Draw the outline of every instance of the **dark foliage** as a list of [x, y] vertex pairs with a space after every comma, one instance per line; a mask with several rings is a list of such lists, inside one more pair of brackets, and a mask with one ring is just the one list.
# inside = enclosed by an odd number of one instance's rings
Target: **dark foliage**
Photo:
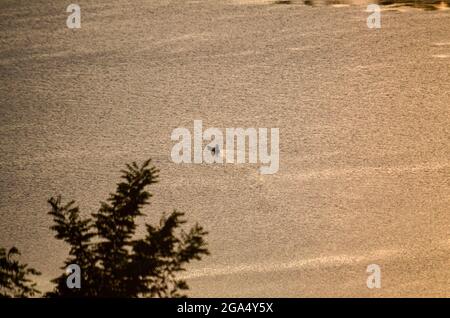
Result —
[[50, 215], [55, 219], [52, 228], [56, 233], [55, 237], [68, 243], [70, 247], [69, 257], [65, 262], [63, 270], [70, 264], [78, 264], [81, 269], [81, 288], [69, 289], [66, 284], [67, 277], [65, 273], [52, 281], [57, 285], [53, 291], [46, 296], [70, 297], [183, 297], [182, 291], [189, 288], [185, 281], [177, 278], [177, 274], [184, 270], [184, 266], [192, 260], [200, 260], [202, 256], [209, 254], [204, 238], [207, 233], [197, 224], [185, 232], [181, 227], [185, 222], [183, 213], [174, 211], [169, 215], [162, 217], [158, 226], [146, 225], [146, 237], [135, 240], [136, 218], [144, 215], [141, 210], [148, 204], [152, 195], [144, 188], [158, 181], [158, 172], [148, 159], [141, 167], [135, 163], [127, 165], [127, 169], [122, 171], [122, 182], [118, 183], [116, 192], [111, 194], [106, 202], [102, 202], [99, 211], [88, 218], [82, 218], [73, 201], [63, 205], [60, 197], [52, 198], [48, 201], [51, 207]]
[[31, 281], [28, 277], [31, 275], [40, 275], [40, 273], [33, 268], [29, 268], [27, 264], [22, 264], [14, 257], [21, 255], [17, 248], [13, 247], [7, 252], [5, 248], [0, 248], [0, 297], [31, 297], [40, 293], [36, 288], [36, 284]]

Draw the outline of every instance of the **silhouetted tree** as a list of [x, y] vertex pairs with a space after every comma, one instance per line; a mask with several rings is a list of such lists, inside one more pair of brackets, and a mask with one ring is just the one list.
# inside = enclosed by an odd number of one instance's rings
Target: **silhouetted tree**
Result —
[[200, 260], [202, 256], [209, 254], [204, 238], [207, 233], [197, 224], [185, 232], [181, 227], [185, 222], [183, 213], [174, 211], [167, 217], [163, 215], [158, 226], [146, 225], [146, 236], [135, 240], [136, 218], [143, 215], [142, 208], [149, 204], [149, 199], [153, 196], [144, 188], [158, 181], [158, 170], [151, 165], [151, 159], [139, 166], [135, 163], [126, 166], [127, 170], [122, 170], [122, 182], [118, 183], [116, 192], [111, 194], [106, 203], [102, 202], [99, 211], [90, 218], [82, 218], [73, 201], [63, 206], [60, 197], [52, 198], [48, 201], [51, 207], [49, 214], [53, 216], [55, 224], [51, 228], [56, 231], [56, 238], [64, 241], [70, 245], [69, 257], [65, 262], [64, 269], [70, 264], [78, 264], [81, 269], [81, 288], [69, 289], [66, 284], [66, 273], [53, 280], [57, 287], [46, 296], [76, 297], [183, 297], [182, 291], [188, 289], [186, 282], [175, 275], [184, 270], [184, 266], [192, 260]]
[[17, 248], [13, 247], [7, 252], [5, 248], [0, 248], [0, 297], [31, 297], [40, 293], [36, 288], [36, 284], [31, 281], [28, 277], [31, 275], [41, 275], [38, 271], [32, 268], [29, 268], [27, 264], [22, 264], [14, 257], [21, 255]]

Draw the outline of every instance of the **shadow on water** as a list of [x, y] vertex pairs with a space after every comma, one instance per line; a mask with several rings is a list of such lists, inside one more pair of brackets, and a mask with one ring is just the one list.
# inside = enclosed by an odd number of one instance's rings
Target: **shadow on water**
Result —
[[450, 6], [450, 0], [444, 0], [446, 1], [438, 0], [440, 1], [434, 0], [427, 0], [423, 1], [423, 0], [419, 1], [397, 0], [396, 1], [392, 0], [382, 0], [377, 2], [380, 3], [378, 4], [387, 6], [388, 5], [398, 5], [407, 6], [424, 9], [425, 10], [433, 10], [448, 9]]
[[408, 7], [419, 8], [425, 10], [442, 10], [450, 8], [450, 0], [371, 0], [305, 0], [295, 1], [289, 0], [275, 0], [272, 4], [278, 5], [301, 4], [312, 6], [343, 5], [359, 5], [378, 4], [384, 6], [390, 6], [394, 7], [403, 6]]
[[290, 0], [277, 0], [272, 3], [274, 4], [290, 4], [294, 3]]

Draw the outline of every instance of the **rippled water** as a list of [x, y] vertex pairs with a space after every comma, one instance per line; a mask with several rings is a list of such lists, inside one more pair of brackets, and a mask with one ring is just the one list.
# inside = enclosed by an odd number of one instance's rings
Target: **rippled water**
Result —
[[345, 6], [354, 5], [352, 6], [375, 4], [381, 5], [385, 9], [389, 9], [403, 7], [407, 7], [418, 8], [426, 10], [448, 10], [450, 6], [450, 0], [379, 0], [375, 1], [365, 0], [235, 0], [235, 2], [250, 4], [256, 4], [289, 5], [304, 5], [316, 7], [321, 6]]
[[[368, 30], [364, 4], [345, 7], [278, 5], [256, 1], [81, 1], [82, 29], [66, 29], [66, 1], [1, 1], [0, 12], [0, 188], [1, 246], [18, 245], [28, 263], [44, 272], [40, 285], [48, 289], [47, 281], [58, 273], [67, 250], [51, 236], [46, 198], [60, 193], [67, 199], [75, 199], [86, 214], [92, 213], [113, 189], [124, 163], [152, 157], [161, 171], [161, 182], [154, 187], [154, 201], [144, 221], [151, 222], [174, 207], [186, 212], [191, 222], [198, 221], [209, 230], [210, 257], [193, 265], [187, 273], [193, 295], [210, 296], [350, 296], [449, 295], [448, 272], [450, 169], [449, 165], [450, 13], [446, 10], [383, 10], [381, 30]], [[193, 120], [202, 119], [205, 127], [280, 127], [280, 171], [274, 175], [259, 176], [256, 165], [177, 165], [170, 161], [171, 131], [179, 126], [193, 129]], [[383, 289], [375, 292], [365, 288], [366, 268], [370, 262], [383, 266]]]
[[[314, 6], [327, 5], [359, 5], [378, 4], [384, 6], [385, 8], [400, 7], [404, 6], [408, 7], [419, 8], [426, 10], [447, 10], [450, 5], [450, 1], [446, 0], [424, 0], [426, 1], [418, 0], [414, 1], [408, 0], [380, 0], [376, 1], [362, 0], [342, 0], [305, 0], [302, 2], [306, 5]], [[294, 4], [296, 1], [284, 0], [274, 1], [275, 4]]]

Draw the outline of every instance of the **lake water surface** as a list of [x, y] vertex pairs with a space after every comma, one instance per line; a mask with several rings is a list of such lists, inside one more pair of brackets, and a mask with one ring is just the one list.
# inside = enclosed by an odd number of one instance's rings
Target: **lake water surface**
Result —
[[[39, 282], [42, 289], [50, 288], [48, 281], [57, 275], [68, 250], [52, 237], [46, 199], [61, 193], [66, 200], [75, 199], [86, 215], [93, 213], [114, 189], [124, 163], [152, 158], [161, 171], [161, 182], [153, 187], [154, 199], [142, 222], [153, 222], [173, 208], [186, 212], [190, 222], [199, 221], [209, 232], [208, 241], [212, 255], [195, 264], [186, 272], [193, 296], [450, 296], [450, 104], [450, 13], [445, 2], [433, 3], [437, 10], [424, 10], [412, 5], [382, 7], [382, 29], [367, 29], [365, 3], [344, 6], [341, 1], [309, 6], [299, 1], [281, 4], [264, 1], [81, 1], [82, 28], [72, 31], [65, 26], [67, 1], [11, 1], [0, 1], [0, 246], [16, 245], [22, 252], [24, 261], [44, 272]], [[280, 171], [274, 175], [259, 175], [256, 165], [176, 165], [170, 159], [172, 129], [181, 127], [193, 128], [193, 121], [201, 118], [205, 127], [280, 127]], [[366, 267], [374, 262], [382, 267], [382, 289], [374, 291], [366, 288]]]

